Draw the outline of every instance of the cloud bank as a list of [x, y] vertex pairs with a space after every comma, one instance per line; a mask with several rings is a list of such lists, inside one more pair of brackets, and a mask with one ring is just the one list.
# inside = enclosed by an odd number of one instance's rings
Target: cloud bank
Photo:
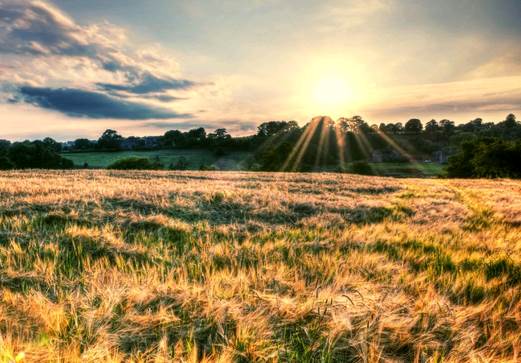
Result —
[[190, 115], [181, 114], [157, 107], [152, 107], [145, 104], [124, 101], [112, 96], [97, 92], [93, 92], [76, 89], [60, 88], [56, 89], [41, 87], [31, 87], [25, 86], [20, 88], [20, 92], [22, 99], [26, 102], [40, 107], [59, 111], [70, 116], [77, 117], [122, 119], [135, 120], [160, 119], [186, 118]]
[[73, 117], [126, 119], [131, 120], [190, 118], [191, 114], [170, 110], [172, 103], [185, 98], [171, 92], [182, 92], [198, 86], [197, 82], [171, 76], [178, 73], [177, 64], [158, 48], [134, 49], [128, 40], [125, 30], [105, 22], [100, 24], [80, 25], [53, 5], [42, 1], [14, 0], [0, 0], [0, 54], [3, 58], [0, 79], [4, 91], [9, 90], [11, 94], [6, 97], [12, 102], [24, 102], [38, 107], [57, 111]]

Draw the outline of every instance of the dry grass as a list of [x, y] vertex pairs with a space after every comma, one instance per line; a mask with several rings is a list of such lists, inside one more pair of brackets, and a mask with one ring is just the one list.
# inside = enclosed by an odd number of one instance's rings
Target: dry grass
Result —
[[84, 171], [80, 172], [13, 172], [0, 174], [0, 362], [16, 361], [132, 361], [236, 362], [260, 361], [423, 362], [520, 362], [521, 358], [521, 182], [505, 181], [404, 180], [329, 174], [116, 172]]

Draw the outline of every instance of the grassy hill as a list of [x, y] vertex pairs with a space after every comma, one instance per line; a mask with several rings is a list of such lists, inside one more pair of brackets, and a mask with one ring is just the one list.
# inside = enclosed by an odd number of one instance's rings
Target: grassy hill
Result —
[[213, 165], [221, 169], [232, 170], [239, 170], [245, 168], [244, 163], [251, 153], [245, 152], [234, 152], [219, 157], [209, 150], [192, 149], [180, 150], [133, 151], [109, 152], [92, 152], [70, 153], [63, 153], [62, 156], [73, 161], [75, 165], [80, 167], [87, 163], [90, 168], [105, 168], [116, 161], [130, 157], [138, 157], [158, 160], [167, 167], [171, 164], [176, 164], [181, 157], [185, 158], [189, 163], [188, 169], [193, 170], [198, 170], [201, 165], [209, 166]]
[[521, 349], [521, 181], [395, 179], [333, 174], [206, 172], [25, 171], [0, 173], [0, 360], [49, 361], [191, 361], [231, 361], [418, 362], [519, 361]]
[[[116, 161], [130, 157], [135, 157], [148, 158], [154, 160], [158, 160], [167, 168], [172, 164], [176, 164], [181, 157], [185, 158], [189, 162], [188, 170], [199, 170], [201, 165], [208, 166], [214, 166], [220, 170], [233, 170], [235, 171], [247, 169], [247, 160], [252, 154], [248, 152], [232, 152], [220, 157], [208, 150], [196, 149], [178, 149], [176, 150], [138, 151], [106, 152], [95, 152], [63, 153], [62, 156], [74, 162], [75, 166], [80, 167], [87, 163], [90, 168], [105, 168]], [[375, 175], [402, 177], [426, 177], [430, 178], [440, 176], [444, 174], [443, 165], [435, 163], [402, 163], [397, 162], [393, 163], [369, 163]], [[344, 167], [349, 170], [349, 165]]]

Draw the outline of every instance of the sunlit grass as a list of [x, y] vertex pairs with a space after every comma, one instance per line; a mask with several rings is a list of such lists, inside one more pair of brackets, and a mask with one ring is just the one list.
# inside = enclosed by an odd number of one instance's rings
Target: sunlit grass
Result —
[[83, 361], [170, 361], [249, 362], [254, 361], [391, 362], [517, 362], [521, 357], [521, 183], [513, 181], [392, 179], [341, 174], [74, 171], [70, 172], [26, 172], [0, 173], [0, 362]]

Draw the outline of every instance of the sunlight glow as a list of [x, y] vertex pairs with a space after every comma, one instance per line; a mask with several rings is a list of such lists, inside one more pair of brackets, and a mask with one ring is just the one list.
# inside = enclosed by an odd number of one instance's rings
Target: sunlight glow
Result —
[[296, 102], [307, 117], [313, 117], [317, 115], [327, 115], [335, 119], [354, 113], [366, 103], [368, 96], [367, 89], [371, 83], [371, 78], [363, 68], [363, 64], [352, 59], [326, 52], [327, 56], [321, 53], [307, 59], [294, 73], [296, 90], [295, 95]]
[[354, 93], [346, 80], [337, 76], [331, 75], [320, 78], [312, 90], [312, 97], [314, 105], [321, 113], [328, 114], [332, 113], [336, 114], [343, 109], [347, 108], [347, 105], [354, 99]]

